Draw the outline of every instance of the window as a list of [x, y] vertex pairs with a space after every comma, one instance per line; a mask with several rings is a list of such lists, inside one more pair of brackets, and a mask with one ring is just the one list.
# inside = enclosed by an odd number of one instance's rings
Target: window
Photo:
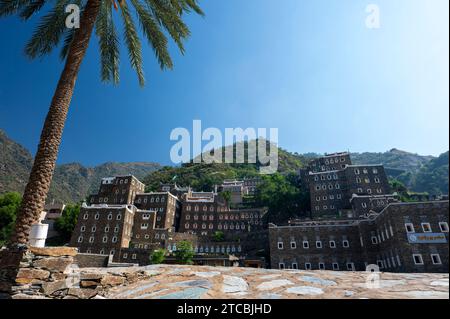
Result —
[[442, 264], [441, 259], [439, 254], [431, 254], [432, 263], [435, 265], [440, 265]]
[[116, 220], [121, 220], [122, 215], [120, 214], [118, 214], [116, 218]]
[[296, 263], [292, 263], [292, 269], [298, 269], [298, 264]]
[[336, 248], [336, 244], [334, 240], [333, 240], [329, 242], [330, 248]]
[[322, 248], [322, 242], [320, 241], [316, 241], [316, 248], [320, 248], [318, 249]]
[[418, 265], [422, 265], [424, 264], [423, 259], [421, 254], [413, 254], [413, 259], [415, 264]]
[[89, 243], [93, 243], [95, 238], [92, 236], [89, 238]]
[[439, 225], [441, 232], [449, 232], [449, 230], [448, 223], [446, 222], [439, 222]]
[[319, 270], [325, 270], [325, 264], [323, 263], [319, 263]]
[[83, 232], [85, 231], [86, 227], [85, 226], [81, 226], [80, 231]]
[[432, 232], [431, 226], [430, 223], [421, 223], [421, 225], [424, 233], [425, 232]]
[[380, 179], [376, 177], [375, 177], [374, 181], [375, 179], [375, 183], [380, 183]]
[[378, 244], [378, 240], [376, 236], [372, 236], [371, 238], [372, 244]]
[[86, 220], [88, 219], [88, 214], [86, 214], [88, 213], [84, 214], [83, 219]]
[[337, 263], [332, 263], [332, 269], [335, 270], [339, 270], [339, 264]]
[[118, 239], [116, 239], [118, 238], [114, 236], [112, 239], [112, 243], [116, 243]]
[[305, 249], [309, 249], [309, 242], [307, 241], [303, 241], [303, 248]]
[[79, 243], [83, 242], [83, 238], [84, 237], [80, 236], [78, 238], [78, 243]]
[[355, 270], [354, 265], [354, 263], [350, 263], [352, 262], [348, 263], [347, 264], [347, 270], [352, 271], [354, 271]]
[[108, 220], [112, 220], [112, 213], [109, 213], [107, 217]]
[[91, 232], [96, 232], [96, 228], [94, 225], [91, 229]]
[[341, 194], [337, 194], [337, 199], [341, 199]]
[[116, 234], [119, 230], [119, 226], [117, 226], [114, 228], [114, 232], [116, 232]]
[[363, 208], [367, 208], [367, 203], [363, 202], [362, 205]]
[[99, 213], [96, 213], [94, 217], [96, 221], [97, 220], [99, 219]]
[[343, 240], [343, 246], [344, 248], [348, 248], [349, 246], [349, 241], [347, 240]]
[[290, 243], [291, 249], [296, 249], [297, 248], [296, 243], [293, 239]]
[[311, 263], [305, 263], [305, 270], [311, 270]]
[[124, 258], [122, 259], [127, 259], [128, 258], [128, 254], [126, 253], [124, 253], [122, 257]]
[[283, 246], [283, 242], [278, 242], [278, 249], [281, 250], [282, 250], [284, 245]]
[[285, 264], [283, 263], [279, 263], [279, 269], [285, 269]]
[[104, 230], [104, 232], [107, 232], [105, 233], [109, 232], [109, 228], [110, 230], [109, 226], [106, 226]]
[[415, 226], [411, 223], [405, 223], [405, 228], [407, 233], [413, 233], [415, 232], [414, 227]]
[[108, 239], [107, 235], [106, 237], [105, 235], [102, 240], [104, 242], [102, 243], [107, 243]]
[[137, 254], [132, 254], [132, 259], [135, 260], [137, 256], [135, 255]]

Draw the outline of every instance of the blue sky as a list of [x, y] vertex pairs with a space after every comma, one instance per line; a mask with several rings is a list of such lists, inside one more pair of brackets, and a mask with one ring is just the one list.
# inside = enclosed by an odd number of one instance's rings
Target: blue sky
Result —
[[[172, 45], [175, 69], [168, 72], [160, 71], [150, 48], [144, 44], [144, 64], [147, 81], [145, 88], [140, 88], [127, 60], [126, 51], [122, 49], [121, 84], [115, 87], [100, 82], [96, 37], [92, 40], [79, 75], [60, 150], [59, 163], [78, 162], [91, 166], [108, 161], [151, 161], [170, 164], [169, 152], [174, 142], [169, 140], [170, 132], [177, 127], [192, 129], [192, 120], [201, 119], [203, 127], [230, 127], [279, 128], [279, 145], [292, 152], [385, 151], [395, 147], [416, 153], [436, 155], [449, 149], [449, 34], [449, 2], [445, 0], [358, 0], [346, 1], [324, 0], [202, 0], [201, 4], [207, 17], [187, 16], [192, 35], [186, 45], [186, 54], [182, 57]], [[62, 65], [57, 56], [58, 52], [40, 60], [29, 61], [23, 54], [23, 49], [37, 19], [24, 23], [15, 18], [0, 19], [0, 125], [15, 140], [35, 152], [42, 126]], [[371, 3], [377, 4], [381, 11], [381, 29], [366, 29], [366, 6]]]

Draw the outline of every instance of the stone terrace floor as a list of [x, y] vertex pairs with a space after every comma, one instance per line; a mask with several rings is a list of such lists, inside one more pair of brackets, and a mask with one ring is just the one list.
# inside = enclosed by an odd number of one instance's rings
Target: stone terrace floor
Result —
[[208, 299], [212, 298], [225, 299], [293, 299], [297, 298], [310, 299], [323, 299], [330, 298], [349, 299], [382, 298], [421, 299], [426, 298], [449, 299], [449, 274], [410, 274], [380, 273], [381, 282], [378, 289], [367, 289], [366, 282], [369, 273], [363, 272], [307, 271], [295, 270], [282, 270], [196, 266], [151, 265], [153, 266], [129, 268], [89, 268], [79, 269], [84, 273], [105, 273], [121, 275], [134, 272], [143, 273], [152, 277], [124, 286], [117, 286], [102, 292], [104, 298], [135, 299]]

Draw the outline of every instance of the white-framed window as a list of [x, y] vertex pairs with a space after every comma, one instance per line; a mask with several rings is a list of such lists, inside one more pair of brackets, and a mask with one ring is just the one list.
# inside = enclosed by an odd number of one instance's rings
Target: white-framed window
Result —
[[117, 226], [114, 228], [114, 232], [117, 232], [115, 233], [119, 232], [119, 226]]
[[423, 232], [432, 232], [431, 226], [430, 223], [421, 223], [421, 225]]
[[345, 248], [349, 248], [349, 241], [347, 240], [343, 240], [342, 244], [343, 242], [343, 247]]
[[105, 254], [105, 250], [102, 248], [99, 253], [99, 254], [104, 255]]
[[405, 223], [405, 228], [407, 233], [413, 233], [415, 232], [414, 225], [411, 223]]
[[363, 208], [367, 208], [367, 203], [363, 202], [362, 205]]
[[112, 220], [112, 216], [113, 218], [112, 213], [109, 213], [107, 217], [108, 220]]
[[107, 232], [105, 233], [109, 232], [110, 228], [109, 226], [106, 226], [104, 230], [104, 232]]
[[341, 199], [342, 198], [341, 194], [338, 194], [336, 195], [337, 199]]
[[285, 269], [285, 264], [283, 263], [279, 263], [279, 269]]
[[378, 244], [378, 240], [376, 236], [372, 236], [371, 238], [372, 244]]
[[332, 263], [332, 269], [335, 270], [339, 270], [339, 264], [337, 263]]
[[100, 216], [99, 213], [96, 213], [94, 217], [95, 220], [98, 220]]
[[447, 222], [439, 222], [439, 225], [441, 232], [449, 232], [449, 227]]
[[112, 243], [116, 243], [118, 239], [115, 235], [112, 239]]
[[352, 271], [354, 271], [355, 270], [354, 263], [350, 262], [348, 262], [347, 265], [347, 270]]
[[433, 264], [436, 265], [441, 265], [442, 263], [441, 259], [439, 254], [431, 254], [431, 259]]
[[124, 258], [122, 259], [127, 259], [128, 258], [128, 254], [126, 253], [124, 253], [122, 257]]
[[329, 243], [330, 248], [336, 248], [336, 242], [333, 240], [332, 239]]
[[291, 250], [292, 249], [296, 249], [297, 247], [296, 243], [293, 239], [290, 243]]
[[91, 228], [91, 232], [96, 232], [96, 226], [94, 226]]
[[319, 270], [325, 270], [325, 263], [322, 263], [322, 262], [318, 264]]
[[89, 239], [89, 243], [93, 243], [95, 239], [92, 235]]
[[135, 260], [137, 256], [136, 254], [132, 254], [132, 259]]
[[296, 263], [292, 263], [292, 269], [298, 269], [298, 264]]
[[83, 241], [83, 236], [79, 236], [78, 239], [78, 243], [82, 243]]
[[107, 243], [108, 239], [108, 237], [107, 236], [103, 236], [102, 241], [103, 243]]
[[86, 220], [87, 220], [89, 216], [87, 212], [85, 215], [84, 213], [83, 219]]
[[416, 265], [422, 265], [424, 264], [423, 259], [421, 254], [413, 254], [413, 258], [415, 266]]
[[316, 241], [316, 248], [317, 248], [321, 249], [322, 247], [322, 241]]
[[305, 263], [305, 270], [311, 270], [312, 266], [311, 263]]
[[189, 225], [190, 227], [189, 223], [185, 223], [185, 229], [189, 229]]
[[85, 232], [86, 227], [85, 226], [81, 226], [80, 230], [81, 232]]
[[116, 219], [117, 220], [121, 220], [122, 216], [121, 214], [117, 214]]
[[284, 246], [283, 242], [278, 242], [278, 244], [277, 245], [279, 250], [281, 250], [285, 247]]
[[305, 249], [309, 249], [309, 242], [305, 240], [304, 242], [303, 240], [303, 248]]

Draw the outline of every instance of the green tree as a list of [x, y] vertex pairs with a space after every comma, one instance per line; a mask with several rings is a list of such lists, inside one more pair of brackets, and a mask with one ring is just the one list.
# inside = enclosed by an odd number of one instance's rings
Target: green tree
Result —
[[8, 192], [0, 196], [0, 246], [4, 245], [9, 239], [15, 224], [16, 217], [21, 201], [21, 195], [16, 192]]
[[166, 253], [166, 250], [162, 249], [158, 249], [154, 251], [153, 252], [150, 256], [150, 260], [152, 264], [160, 264], [164, 262]]
[[216, 231], [214, 234], [213, 239], [214, 241], [219, 242], [224, 241], [224, 233], [221, 231]]
[[[140, 86], [144, 85], [144, 73], [142, 67], [141, 42], [133, 16], [137, 17], [143, 34], [154, 51], [161, 69], [171, 69], [173, 65], [168, 49], [167, 34], [172, 38], [183, 54], [184, 50], [183, 42], [191, 33], [182, 18], [185, 13], [192, 11], [202, 15], [203, 13], [195, 0], [118, 0], [118, 7], [115, 0], [57, 0], [53, 1], [41, 0], [0, 0], [0, 18], [17, 14], [22, 20], [28, 20], [51, 2], [52, 9], [41, 16], [39, 24], [25, 48], [25, 54], [31, 58], [39, 58], [49, 53], [62, 42], [61, 57], [66, 62], [61, 74], [41, 133], [40, 140], [29, 179], [25, 189], [11, 241], [14, 244], [26, 244], [32, 223], [36, 221], [44, 207], [54, 171], [62, 134], [81, 64], [85, 56], [94, 27], [100, 50], [101, 80], [115, 84], [119, 83], [119, 39], [115, 25], [114, 15], [122, 19], [124, 31], [123, 36], [132, 68], [136, 71]], [[67, 28], [65, 22], [68, 15], [65, 11], [67, 4], [78, 4], [82, 13], [78, 28]]]
[[61, 217], [56, 220], [54, 225], [56, 230], [60, 233], [61, 239], [64, 243], [69, 242], [73, 231], [76, 225], [78, 220], [78, 216], [80, 212], [80, 204], [74, 205], [67, 205], [64, 210]]
[[194, 256], [194, 250], [192, 245], [193, 244], [188, 241], [182, 241], [177, 244], [177, 247], [175, 251], [174, 250], [174, 255], [178, 263], [183, 264], [192, 264], [193, 262], [192, 260]]

